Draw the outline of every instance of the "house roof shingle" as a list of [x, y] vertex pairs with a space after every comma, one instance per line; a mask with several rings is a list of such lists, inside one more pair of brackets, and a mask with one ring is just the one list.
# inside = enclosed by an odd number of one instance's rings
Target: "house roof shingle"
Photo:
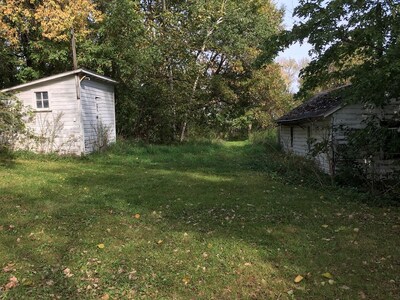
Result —
[[342, 95], [337, 91], [343, 88], [343, 87], [333, 90], [321, 92], [299, 106], [295, 108], [280, 118], [275, 121], [279, 124], [284, 123], [297, 123], [309, 119], [319, 118], [328, 116], [337, 110], [341, 108], [342, 100]]

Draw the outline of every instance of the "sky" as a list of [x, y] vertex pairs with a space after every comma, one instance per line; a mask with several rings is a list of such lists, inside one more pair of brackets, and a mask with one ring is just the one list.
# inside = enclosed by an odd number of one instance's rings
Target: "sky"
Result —
[[[311, 48], [310, 44], [304, 42], [301, 46], [300, 43], [296, 43], [284, 51], [280, 52], [277, 59], [282, 58], [292, 58], [298, 61], [304, 58], [309, 57], [308, 52]], [[298, 5], [298, 0], [273, 0], [279, 8], [283, 6], [285, 11], [284, 22], [286, 29], [291, 29], [296, 19], [292, 17], [293, 12], [294, 8]], [[291, 89], [293, 92], [297, 92], [299, 88], [298, 82], [296, 82], [292, 85]]]
[[[303, 45], [296, 43], [289, 48], [283, 52], [280, 52], [279, 57], [292, 58], [299, 60], [302, 58], [308, 57], [308, 52], [311, 48], [308, 43], [303, 43]], [[298, 5], [298, 0], [275, 0], [278, 7], [284, 7], [285, 13], [284, 22], [286, 29], [291, 29], [296, 19], [292, 17], [294, 8]]]

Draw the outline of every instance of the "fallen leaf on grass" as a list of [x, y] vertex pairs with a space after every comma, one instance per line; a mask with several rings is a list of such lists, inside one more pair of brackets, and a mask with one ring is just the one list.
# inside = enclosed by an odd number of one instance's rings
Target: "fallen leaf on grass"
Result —
[[299, 283], [305, 278], [303, 276], [299, 275], [297, 276], [296, 277], [294, 280], [295, 283]]
[[46, 285], [51, 286], [55, 285], [54, 284], [54, 281], [52, 280], [48, 280], [47, 282], [46, 280]]
[[129, 277], [128, 275], [129, 280], [135, 280], [139, 277], [136, 276], [137, 271], [135, 269], [131, 269], [133, 270], [129, 273]]
[[21, 281], [22, 285], [27, 286], [32, 286], [33, 284], [33, 282], [29, 279], [23, 278]]
[[134, 215], [135, 220], [136, 219], [140, 219], [141, 215], [137, 213], [137, 214]]
[[72, 277], [74, 275], [70, 272], [72, 271], [68, 268], [67, 268], [63, 270], [64, 275], [68, 278]]
[[182, 280], [182, 282], [185, 284], [183, 285], [188, 285], [190, 283], [190, 279], [186, 277], [185, 276]]
[[329, 279], [332, 279], [333, 278], [332, 274], [328, 273], [330, 272], [326, 272], [322, 274], [322, 277]]
[[359, 294], [360, 299], [367, 299], [366, 294], [362, 291], [361, 291], [357, 294]]
[[109, 300], [110, 298], [109, 294], [105, 293], [107, 294], [104, 294], [101, 298], [101, 300]]
[[8, 263], [7, 266], [6, 265], [3, 269], [3, 272], [7, 272], [5, 273], [17, 270], [14, 268], [15, 264], [13, 263]]
[[100, 249], [104, 249], [105, 247], [106, 246], [102, 243], [100, 244], [99, 244], [96, 246]]
[[18, 280], [15, 276], [11, 276], [9, 279], [9, 281], [5, 286], [5, 290], [8, 290], [14, 288], [18, 285]]
[[322, 225], [321, 226], [321, 227], [326, 228], [330, 227], [328, 226], [330, 225], [324, 224]]
[[344, 290], [350, 290], [350, 287], [346, 286], [347, 285], [342, 285], [340, 288]]

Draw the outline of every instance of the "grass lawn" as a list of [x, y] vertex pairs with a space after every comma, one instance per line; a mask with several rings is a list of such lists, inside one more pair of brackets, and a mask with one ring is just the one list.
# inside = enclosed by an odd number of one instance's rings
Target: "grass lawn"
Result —
[[[10, 163], [0, 165], [0, 299], [400, 299], [400, 207], [385, 205], [380, 207], [362, 200], [361, 196], [349, 190], [321, 187], [301, 179], [288, 181], [284, 174], [268, 167], [273, 163], [278, 164], [282, 156], [269, 153], [265, 146], [239, 142], [188, 144], [180, 146], [144, 146], [120, 145], [106, 153], [93, 155], [86, 158], [56, 158], [36, 156], [20, 156]], [[299, 274], [304, 278], [298, 283], [293, 282]]]

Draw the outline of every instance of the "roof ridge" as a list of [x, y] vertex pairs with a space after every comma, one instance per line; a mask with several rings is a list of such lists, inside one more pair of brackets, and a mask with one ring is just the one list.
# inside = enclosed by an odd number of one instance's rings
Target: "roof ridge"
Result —
[[7, 88], [0, 90], [0, 92], [7, 92], [16, 90], [20, 89], [44, 82], [61, 78], [68, 76], [82, 73], [93, 76], [101, 80], [106, 81], [113, 84], [116, 84], [117, 82], [109, 77], [102, 75], [99, 74], [93, 71], [84, 68], [80, 68], [78, 69], [64, 72], [44, 77], [28, 82], [24, 83], [8, 88]]
[[347, 84], [342, 86], [327, 90], [322, 91], [312, 97], [308, 100], [299, 105], [293, 109], [283, 116], [276, 120], [277, 123], [289, 123], [300, 122], [301, 120], [319, 118], [323, 118], [328, 116], [336, 111], [340, 109], [341, 105], [342, 97], [334, 94], [335, 91], [342, 89], [350, 85], [351, 84]]

